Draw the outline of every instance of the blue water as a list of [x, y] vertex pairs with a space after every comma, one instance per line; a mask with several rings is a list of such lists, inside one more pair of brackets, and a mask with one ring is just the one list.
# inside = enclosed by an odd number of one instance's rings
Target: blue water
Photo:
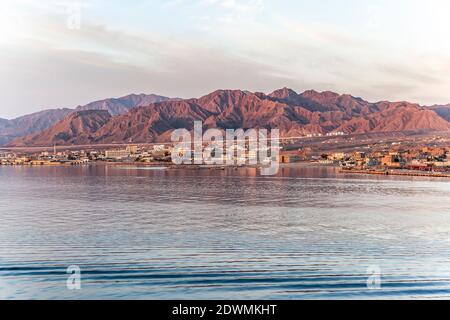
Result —
[[[0, 299], [309, 299], [450, 298], [450, 181], [443, 179], [341, 175], [332, 168], [301, 166], [284, 167], [276, 177], [260, 177], [254, 169], [224, 170], [145, 170], [115, 166], [93, 166], [89, 167], [0, 167]], [[81, 290], [68, 290], [66, 268], [75, 264], [81, 268]], [[368, 266], [380, 269], [380, 289], [368, 289]]]

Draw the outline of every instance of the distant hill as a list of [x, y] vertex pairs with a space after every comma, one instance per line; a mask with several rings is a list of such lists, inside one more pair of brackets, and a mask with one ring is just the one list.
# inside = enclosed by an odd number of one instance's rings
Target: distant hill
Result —
[[0, 129], [3, 129], [8, 126], [10, 122], [9, 120], [0, 118]]
[[0, 119], [0, 145], [5, 144], [16, 138], [40, 132], [52, 126], [70, 114], [75, 111], [92, 110], [106, 110], [112, 115], [119, 115], [127, 112], [131, 109], [143, 105], [148, 105], [152, 103], [169, 100], [169, 98], [152, 94], [133, 94], [118, 98], [114, 98], [106, 99], [90, 103], [84, 106], [80, 106], [75, 109], [63, 108], [65, 109], [50, 109], [23, 116], [12, 120]]
[[[10, 126], [11, 126], [11, 124], [10, 120], [0, 118], [0, 132], [1, 132]], [[2, 145], [8, 142], [9, 141], [7, 137], [1, 136], [0, 137], [0, 145]]]
[[162, 96], [152, 94], [148, 95], [144, 94], [132, 94], [119, 98], [111, 98], [93, 102], [88, 104], [84, 106], [80, 106], [76, 108], [77, 111], [88, 110], [104, 110], [108, 111], [110, 115], [114, 116], [119, 115], [126, 113], [131, 109], [140, 106], [144, 106], [159, 102], [170, 100], [170, 98]]
[[[92, 114], [82, 115], [95, 125], [85, 127], [80, 125], [75, 132], [68, 129], [73, 126], [74, 120], [70, 116], [47, 130], [42, 134], [37, 134], [14, 140], [11, 146], [37, 146], [52, 145], [56, 140], [60, 144], [115, 143], [169, 141], [171, 132], [178, 128], [192, 129], [195, 120], [201, 120], [206, 128], [232, 129], [241, 128], [278, 128], [283, 136], [295, 136], [313, 133], [343, 132], [349, 133], [398, 132], [404, 131], [413, 132], [450, 131], [450, 122], [430, 107], [426, 107], [406, 102], [386, 102], [370, 103], [361, 98], [329, 92], [306, 91], [300, 94], [286, 87], [268, 94], [236, 90], [218, 90], [198, 99], [176, 100], [169, 99], [144, 106], [131, 108], [127, 113], [109, 117]], [[60, 132], [68, 132], [67, 139], [61, 139]]]
[[431, 110], [432, 110], [444, 119], [450, 122], [450, 104], [446, 105], [437, 105], [429, 107], [427, 107]]
[[41, 132], [13, 140], [11, 144], [19, 146], [40, 145], [55, 145], [84, 144], [92, 142], [92, 135], [110, 120], [111, 116], [106, 110], [86, 110], [82, 111], [77, 111], [73, 112], [65, 118], [61, 120], [51, 127]]
[[52, 126], [58, 121], [62, 119], [72, 112], [74, 111], [70, 109], [50, 109], [42, 111], [23, 116], [17, 118], [12, 120], [8, 120], [2, 124], [0, 124], [0, 142], [6, 143], [14, 138], [23, 136], [35, 133], [40, 132]]

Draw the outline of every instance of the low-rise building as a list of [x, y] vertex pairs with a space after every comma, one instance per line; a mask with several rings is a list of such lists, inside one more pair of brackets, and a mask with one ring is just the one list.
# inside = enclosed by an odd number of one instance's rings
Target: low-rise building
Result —
[[340, 161], [345, 159], [346, 155], [345, 153], [341, 152], [338, 152], [331, 154], [329, 158], [332, 160], [338, 160]]
[[130, 157], [131, 155], [131, 154], [130, 150], [126, 149], [124, 150], [109, 150], [105, 151], [105, 157], [108, 159], [113, 159], [118, 160]]
[[128, 145], [126, 149], [130, 154], [134, 154], [138, 153], [138, 146], [136, 145]]
[[281, 163], [294, 163], [298, 162], [302, 160], [300, 156], [295, 154], [287, 154], [285, 155], [281, 155], [280, 158]]

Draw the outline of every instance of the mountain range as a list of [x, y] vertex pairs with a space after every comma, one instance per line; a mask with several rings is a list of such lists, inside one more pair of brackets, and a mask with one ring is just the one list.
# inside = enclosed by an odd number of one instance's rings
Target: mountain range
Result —
[[12, 120], [0, 119], [0, 145], [8, 142], [15, 138], [38, 132], [52, 126], [57, 122], [69, 115], [74, 110], [68, 109], [50, 109], [19, 117]]
[[170, 141], [170, 135], [173, 130], [179, 128], [192, 129], [194, 120], [201, 120], [206, 128], [232, 129], [241, 128], [278, 128], [284, 137], [321, 133], [340, 132], [348, 133], [397, 132], [401, 131], [416, 132], [450, 131], [450, 105], [428, 107], [408, 102], [390, 102], [386, 101], [371, 103], [361, 98], [329, 92], [306, 91], [300, 94], [286, 87], [268, 94], [238, 90], [218, 90], [197, 99], [175, 99], [154, 95], [131, 95], [121, 98], [98, 101], [72, 109], [60, 109], [43, 111], [43, 120], [39, 120], [38, 114], [26, 116], [29, 121], [26, 126], [24, 122], [19, 132], [9, 131], [15, 134], [4, 135], [16, 120], [0, 120], [0, 137], [11, 146], [40, 146], [112, 143], [138, 143]]
[[148, 95], [144, 94], [131, 94], [120, 98], [114, 98], [95, 101], [83, 106], [79, 106], [74, 109], [65, 108], [61, 109], [50, 109], [34, 113], [10, 120], [0, 119], [0, 145], [6, 144], [16, 138], [25, 136], [41, 132], [51, 127], [71, 114], [77, 111], [92, 110], [106, 110], [109, 114], [114, 116], [126, 113], [131, 109], [141, 105], [146, 105], [171, 99], [169, 98], [152, 94]]
[[78, 106], [75, 111], [90, 110], [106, 110], [113, 116], [120, 115], [128, 112], [129, 110], [138, 106], [146, 106], [155, 103], [170, 100], [177, 100], [153, 94], [131, 94], [120, 98], [103, 99], [105, 100], [96, 101], [83, 106]]

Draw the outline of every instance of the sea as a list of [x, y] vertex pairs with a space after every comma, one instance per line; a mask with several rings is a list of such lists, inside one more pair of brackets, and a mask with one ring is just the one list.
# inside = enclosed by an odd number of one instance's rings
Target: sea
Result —
[[276, 176], [261, 176], [256, 168], [195, 169], [114, 165], [66, 166], [0, 166], [0, 299], [284, 299], [450, 299], [450, 179], [441, 178], [356, 175], [339, 173], [337, 168], [304, 164], [283, 165]]

